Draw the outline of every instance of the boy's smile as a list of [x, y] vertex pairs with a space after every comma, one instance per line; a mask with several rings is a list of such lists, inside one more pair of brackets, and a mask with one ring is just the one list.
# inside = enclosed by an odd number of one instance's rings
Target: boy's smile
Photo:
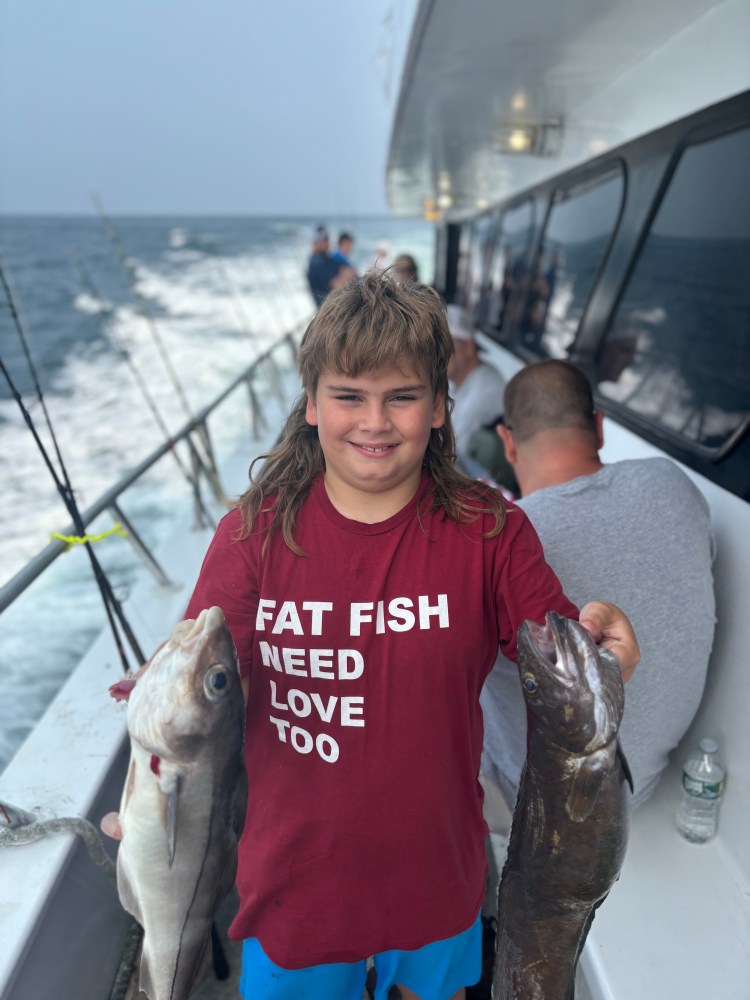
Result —
[[308, 423], [316, 425], [326, 464], [325, 480], [329, 497], [344, 516], [373, 523], [391, 516], [408, 503], [418, 489], [423, 459], [432, 429], [443, 426], [446, 402], [441, 394], [435, 398], [428, 378], [410, 363], [401, 368], [392, 368], [352, 377], [325, 370], [319, 378], [315, 397], [308, 395], [306, 415]]

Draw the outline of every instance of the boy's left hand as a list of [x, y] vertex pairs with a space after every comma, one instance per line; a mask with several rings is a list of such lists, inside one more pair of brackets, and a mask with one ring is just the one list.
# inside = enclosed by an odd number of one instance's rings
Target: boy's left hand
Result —
[[590, 601], [580, 610], [579, 621], [594, 637], [598, 645], [608, 649], [618, 657], [624, 682], [630, 679], [640, 659], [640, 652], [637, 640], [630, 621], [621, 609], [613, 604], [601, 601]]

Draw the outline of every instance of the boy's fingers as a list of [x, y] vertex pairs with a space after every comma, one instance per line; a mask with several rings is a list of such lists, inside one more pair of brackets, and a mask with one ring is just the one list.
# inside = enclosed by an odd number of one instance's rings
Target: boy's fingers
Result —
[[108, 836], [116, 840], [122, 840], [123, 836], [122, 829], [119, 820], [119, 814], [115, 812], [111, 812], [102, 817], [100, 824], [102, 831]]
[[640, 659], [640, 652], [637, 640], [630, 621], [621, 609], [609, 602], [594, 601], [586, 604], [580, 611], [579, 622], [590, 631], [598, 644], [614, 653], [619, 658], [624, 682], [631, 677]]

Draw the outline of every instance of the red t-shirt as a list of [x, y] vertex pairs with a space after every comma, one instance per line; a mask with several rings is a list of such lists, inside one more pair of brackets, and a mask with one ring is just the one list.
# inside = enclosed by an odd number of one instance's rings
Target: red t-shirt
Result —
[[257, 937], [272, 961], [287, 969], [328, 962], [352, 962], [389, 949], [411, 950], [466, 930], [476, 918], [484, 898], [486, 869], [482, 792], [477, 780], [484, 732], [478, 694], [500, 647], [514, 659], [517, 628], [527, 617], [541, 623], [547, 610], [578, 617], [544, 558], [536, 533], [523, 512], [511, 504], [501, 534], [488, 540], [480, 536], [494, 523], [489, 515], [460, 526], [439, 514], [416, 514], [430, 483], [425, 476], [418, 495], [396, 515], [378, 524], [365, 524], [344, 518], [331, 504], [320, 476], [300, 512], [294, 537], [307, 555], [293, 555], [277, 532], [261, 555], [269, 515], [260, 515], [250, 536], [237, 542], [242, 517], [236, 509], [223, 519], [208, 551], [186, 616], [192, 617], [213, 604], [222, 608], [238, 649], [243, 675], [250, 677], [246, 741], [249, 799], [236, 879], [242, 905], [230, 931], [234, 938]]

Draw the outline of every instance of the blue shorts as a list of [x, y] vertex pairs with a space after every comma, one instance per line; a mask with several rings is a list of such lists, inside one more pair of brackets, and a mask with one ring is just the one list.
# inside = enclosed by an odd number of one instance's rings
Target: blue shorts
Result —
[[[431, 943], [414, 951], [391, 950], [374, 955], [374, 962], [377, 973], [376, 1000], [386, 1000], [391, 985], [400, 984], [415, 992], [422, 1000], [449, 1000], [459, 989], [479, 982], [482, 970], [482, 930], [481, 914], [470, 928], [457, 936]], [[367, 961], [324, 964], [296, 970], [285, 970], [268, 959], [256, 937], [244, 940], [243, 947], [240, 993], [247, 1000], [362, 1000], [367, 972]]]

